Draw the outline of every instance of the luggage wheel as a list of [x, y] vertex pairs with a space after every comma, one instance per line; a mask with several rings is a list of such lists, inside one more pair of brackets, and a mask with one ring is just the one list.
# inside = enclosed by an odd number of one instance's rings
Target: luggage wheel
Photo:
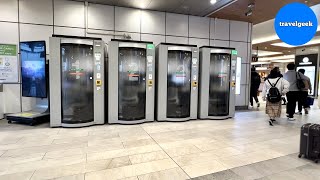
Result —
[[298, 158], [301, 158], [302, 156], [302, 154], [300, 154], [299, 153]]
[[8, 120], [8, 124], [12, 124], [12, 121]]
[[319, 160], [318, 160], [313, 161], [317, 164]]

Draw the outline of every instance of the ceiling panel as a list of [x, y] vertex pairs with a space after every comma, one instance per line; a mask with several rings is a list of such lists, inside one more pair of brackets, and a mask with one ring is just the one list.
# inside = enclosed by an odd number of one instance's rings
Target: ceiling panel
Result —
[[[320, 3], [320, 0], [239, 0], [221, 10], [211, 15], [210, 17], [214, 17], [218, 18], [234, 20], [252, 22], [253, 24], [257, 24], [274, 18], [279, 10], [284, 6], [287, 4], [294, 2], [298, 2], [305, 3], [309, 6], [312, 6]], [[247, 17], [245, 14], [248, 10], [248, 4], [252, 2], [255, 2], [255, 5], [252, 16]]]
[[[110, 5], [116, 5], [116, 4], [118, 0], [87, 0], [88, 2], [93, 3], [103, 4]], [[80, 1], [84, 1], [86, 0], [82, 0]]]
[[[254, 24], [257, 24], [274, 18], [281, 7], [289, 3], [294, 2], [299, 2], [306, 3], [309, 7], [320, 3], [320, 0], [217, 0], [216, 4], [211, 4], [209, 0], [88, 0], [89, 2], [126, 7], [130, 7], [142, 9], [146, 9], [166, 12], [183, 14], [199, 16], [206, 16], [210, 14], [210, 17], [233, 20], [251, 22]], [[248, 4], [254, 2], [255, 2], [255, 6], [253, 11], [253, 15], [248, 17], [244, 14], [248, 11]], [[216, 10], [220, 10], [216, 12]], [[84, 1], [86, 0], [79, 0]]]
[[193, 15], [197, 15], [201, 14], [205, 10], [211, 5], [209, 0], [186, 0], [182, 2], [182, 3], [178, 8], [174, 10], [175, 13], [188, 14]]
[[145, 9], [148, 8], [148, 7], [152, 0], [117, 0], [116, 6], [117, 4], [117, 6], [130, 7], [141, 9]]
[[152, 1], [147, 8], [147, 9], [160, 11], [173, 12], [175, 12], [173, 11], [180, 7], [184, 0], [152, 0]]

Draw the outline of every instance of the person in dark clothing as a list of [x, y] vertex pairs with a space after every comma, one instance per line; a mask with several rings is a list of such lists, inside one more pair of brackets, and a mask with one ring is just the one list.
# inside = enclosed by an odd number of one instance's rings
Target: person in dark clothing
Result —
[[258, 94], [258, 90], [260, 86], [261, 82], [261, 78], [259, 74], [256, 71], [255, 67], [252, 67], [251, 70], [251, 83], [250, 100], [250, 104], [253, 108], [253, 98], [257, 104], [257, 107], [260, 107], [260, 104], [257, 96]]
[[298, 102], [301, 90], [298, 87], [297, 83], [298, 79], [305, 81], [309, 79], [306, 76], [299, 72], [296, 72], [295, 68], [296, 68], [294, 63], [291, 63], [287, 65], [288, 70], [284, 75], [284, 79], [286, 79], [290, 84], [289, 92], [286, 94], [288, 103], [287, 104], [288, 121], [293, 121], [295, 120], [294, 116], [296, 107], [296, 103]]
[[[309, 110], [308, 110], [310, 107], [307, 102], [308, 94], [310, 89], [310, 95], [312, 91], [312, 87], [311, 83], [310, 78], [307, 77], [307, 80], [303, 81], [305, 82], [304, 85], [305, 83], [305, 88], [300, 91], [300, 95], [298, 101], [298, 111], [300, 111], [296, 114], [302, 115], [302, 108], [304, 108], [305, 114], [308, 114], [309, 112]], [[300, 69], [297, 71], [303, 74], [305, 74], [305, 69]]]

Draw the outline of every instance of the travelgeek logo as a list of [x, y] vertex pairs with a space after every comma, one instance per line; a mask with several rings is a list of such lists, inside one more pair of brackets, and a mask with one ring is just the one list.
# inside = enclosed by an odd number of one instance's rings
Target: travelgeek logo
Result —
[[314, 12], [311, 8], [306, 5], [302, 3], [294, 2], [296, 3], [291, 3], [281, 8], [277, 14], [274, 22], [274, 26], [276, 33], [281, 40], [287, 44], [294, 46], [299, 46], [303, 45], [307, 43], [315, 36], [317, 29], [318, 25], [318, 21], [316, 16]]
[[280, 27], [299, 27], [297, 28], [306, 27], [312, 27], [313, 25], [314, 24], [310, 21], [302, 23], [297, 21], [293, 22], [281, 22], [279, 23]]

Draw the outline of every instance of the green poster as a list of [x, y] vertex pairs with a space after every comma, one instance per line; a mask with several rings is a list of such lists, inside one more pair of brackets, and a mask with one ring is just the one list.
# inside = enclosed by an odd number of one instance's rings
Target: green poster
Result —
[[0, 44], [0, 83], [17, 83], [18, 81], [18, 66], [17, 51], [17, 47], [16, 45], [8, 44]]
[[0, 56], [16, 56], [17, 54], [17, 49], [16, 45], [12, 45], [0, 44]]

